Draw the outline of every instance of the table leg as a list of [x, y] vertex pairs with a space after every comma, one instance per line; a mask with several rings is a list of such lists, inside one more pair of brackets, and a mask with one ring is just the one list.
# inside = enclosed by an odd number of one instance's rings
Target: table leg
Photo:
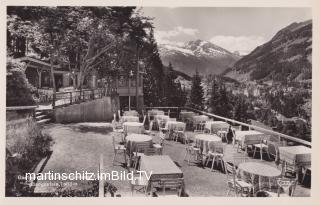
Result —
[[252, 187], [253, 195], [255, 192], [254, 180], [254, 176], [256, 175], [252, 174], [251, 175]]
[[259, 174], [258, 179], [258, 185], [260, 191], [261, 189], [261, 176]]

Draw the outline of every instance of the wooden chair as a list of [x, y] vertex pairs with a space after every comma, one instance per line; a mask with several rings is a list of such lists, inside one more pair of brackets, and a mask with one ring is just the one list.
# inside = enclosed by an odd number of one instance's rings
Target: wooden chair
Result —
[[144, 149], [144, 154], [145, 156], [149, 156], [156, 155], [157, 151], [156, 148], [152, 147], [149, 147]]
[[230, 128], [220, 128], [220, 129], [217, 133], [217, 134], [221, 139], [226, 141], [228, 145], [229, 143], [228, 138], [227, 137], [229, 129]]
[[144, 175], [140, 176], [140, 174], [136, 176], [133, 176], [133, 178], [130, 182], [131, 191], [131, 195], [133, 195], [133, 192], [136, 191], [144, 193], [147, 197], [148, 195], [148, 190], [149, 182], [148, 180]]
[[205, 125], [206, 122], [204, 121], [199, 122], [195, 123], [194, 128], [194, 132], [200, 133], [204, 133], [204, 129]]
[[239, 126], [231, 126], [231, 130], [233, 135], [233, 147], [237, 144], [238, 144], [237, 151], [237, 153], [240, 145], [241, 147], [240, 141], [236, 139], [236, 135], [235, 132], [237, 131], [241, 131], [242, 129], [241, 125]]
[[149, 129], [147, 130], [145, 130], [145, 134], [150, 135], [152, 135], [152, 130], [154, 122], [153, 120], [151, 121], [149, 121]]
[[260, 152], [260, 158], [262, 161], [263, 157], [263, 153], [266, 153], [270, 161], [270, 156], [268, 152], [268, 144], [267, 144], [269, 140], [270, 137], [269, 136], [266, 136], [262, 137], [259, 144], [253, 144], [253, 156], [254, 158], [257, 150], [258, 148]]
[[272, 197], [292, 197], [294, 194], [297, 183], [297, 179], [283, 178], [278, 178], [277, 181], [278, 186], [277, 193], [268, 191], [265, 191]]
[[212, 159], [211, 171], [213, 171], [213, 167], [216, 160], [220, 163], [222, 168], [224, 169], [224, 161], [223, 163], [224, 152], [225, 148], [223, 143], [221, 142], [217, 142], [215, 143], [214, 144], [214, 150], [208, 152], [207, 157], [207, 161], [206, 166], [208, 166], [209, 161]]
[[276, 163], [278, 163], [279, 157], [279, 149], [280, 143], [278, 142], [274, 142], [269, 140], [267, 143], [268, 149], [267, 147], [268, 156], [269, 154], [269, 159], [271, 159], [271, 155], [272, 157]]
[[122, 154], [124, 155], [125, 165], [127, 162], [126, 153], [126, 149], [125, 145], [123, 145], [116, 143], [115, 138], [114, 134], [113, 136], [112, 134], [112, 139], [114, 151], [113, 164], [114, 165], [116, 158], [116, 157], [118, 154]]
[[144, 115], [142, 124], [144, 125], [146, 120], [146, 117], [148, 116]]
[[243, 197], [248, 197], [250, 194], [253, 187], [252, 184], [246, 182], [238, 178], [237, 177], [236, 169], [234, 165], [228, 162], [225, 162], [224, 168], [225, 166], [225, 173], [227, 177], [227, 184], [228, 188], [227, 195], [228, 197], [230, 192], [234, 192], [235, 194], [235, 196], [239, 196], [239, 194]]
[[139, 162], [142, 156], [143, 156], [146, 149], [150, 148], [150, 144], [148, 143], [136, 143], [135, 148], [135, 153], [134, 151], [131, 157], [131, 161], [133, 161], [133, 165], [135, 170], [137, 170]]
[[195, 157], [194, 158], [197, 162], [201, 154], [200, 152], [201, 152], [200, 148], [198, 148], [195, 144], [191, 143], [187, 135], [185, 135], [185, 145], [186, 153], [184, 159], [184, 161], [188, 161], [188, 165], [190, 165], [190, 161], [191, 157]]
[[173, 140], [177, 142], [178, 140], [178, 139], [182, 137], [183, 141], [185, 137], [185, 131], [186, 127], [185, 125], [182, 127], [176, 127], [173, 131]]
[[162, 155], [163, 153], [163, 149], [165, 140], [165, 136], [163, 132], [161, 131], [159, 131], [159, 136], [160, 140], [159, 143], [154, 143], [153, 146], [157, 150], [158, 154]]
[[[154, 192], [155, 195], [159, 197], [163, 197], [174, 196], [178, 197], [182, 196], [183, 191], [184, 187], [184, 180], [183, 178], [171, 179], [165, 178], [167, 179], [160, 179], [157, 184], [157, 186], [162, 190]], [[153, 190], [153, 186], [151, 186], [152, 188]]]

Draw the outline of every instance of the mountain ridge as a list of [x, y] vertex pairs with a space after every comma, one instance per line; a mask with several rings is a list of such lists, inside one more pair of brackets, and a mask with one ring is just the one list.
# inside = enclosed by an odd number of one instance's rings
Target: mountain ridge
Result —
[[240, 60], [240, 55], [231, 52], [208, 41], [199, 40], [191, 41], [187, 42], [183, 45], [159, 44], [159, 52], [162, 60], [165, 65], [172, 64], [175, 69], [188, 75], [191, 76], [198, 70], [200, 74], [204, 75], [209, 74], [220, 74], [229, 67], [233, 65], [239, 58]]
[[257, 47], [250, 53], [239, 60], [234, 65], [229, 71], [224, 73], [225, 76], [233, 78], [239, 81], [256, 80], [262, 80], [266, 81], [270, 80], [283, 82], [288, 80], [293, 81], [297, 81], [311, 79], [312, 33], [312, 21], [308, 20], [300, 23], [295, 22], [279, 30], [271, 39], [271, 40]]

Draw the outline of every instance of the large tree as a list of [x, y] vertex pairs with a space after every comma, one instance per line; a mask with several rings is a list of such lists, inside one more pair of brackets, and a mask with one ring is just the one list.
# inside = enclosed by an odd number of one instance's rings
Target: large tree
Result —
[[204, 93], [203, 88], [201, 84], [201, 76], [200, 78], [199, 74], [197, 70], [195, 74], [192, 78], [192, 84], [191, 89], [190, 100], [191, 106], [197, 108], [202, 109], [204, 107], [203, 102], [204, 101], [203, 97]]

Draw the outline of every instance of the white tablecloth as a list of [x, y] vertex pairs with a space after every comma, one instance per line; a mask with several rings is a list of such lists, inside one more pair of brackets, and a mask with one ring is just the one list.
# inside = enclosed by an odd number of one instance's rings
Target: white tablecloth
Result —
[[229, 128], [229, 124], [223, 121], [208, 121], [205, 123], [205, 127], [204, 128], [208, 130], [210, 130], [211, 133], [215, 133], [220, 130], [223, 129], [227, 129]]
[[165, 128], [167, 128], [169, 132], [170, 131], [178, 129], [184, 129], [185, 131], [186, 124], [184, 122], [174, 121], [167, 121]]
[[139, 116], [138, 112], [134, 110], [130, 110], [132, 111], [125, 111], [123, 114], [123, 116]]
[[135, 116], [122, 116], [121, 120], [123, 121], [121, 122], [139, 122], [139, 117]]
[[139, 144], [146, 144], [151, 147], [152, 147], [152, 137], [148, 135], [142, 134], [129, 134], [126, 138], [127, 144], [127, 148], [132, 152], [136, 151], [136, 145]]
[[266, 134], [253, 130], [250, 130], [246, 131], [235, 131], [236, 139], [240, 141], [243, 146], [247, 145], [258, 144], [262, 141], [261, 140], [265, 135]]
[[192, 119], [193, 123], [197, 123], [207, 121], [209, 120], [209, 117], [205, 115], [195, 115], [197, 116], [193, 116]]
[[221, 137], [220, 139], [217, 135], [205, 134], [198, 134], [194, 136], [196, 137], [195, 138], [196, 144], [201, 150], [203, 154], [207, 154], [209, 150], [213, 150], [214, 146], [214, 143], [219, 142], [221, 142]]
[[180, 119], [183, 121], [188, 120], [186, 119], [191, 120], [192, 118], [192, 116], [198, 115], [196, 113], [189, 111], [181, 111], [180, 114]]
[[130, 133], [143, 134], [144, 132], [144, 127], [143, 123], [135, 122], [127, 122], [123, 123], [124, 132], [126, 133]]
[[299, 146], [293, 146], [279, 147], [279, 154], [280, 160], [287, 162], [287, 163], [296, 165], [301, 166], [311, 165], [311, 148], [309, 148], [301, 145]]

